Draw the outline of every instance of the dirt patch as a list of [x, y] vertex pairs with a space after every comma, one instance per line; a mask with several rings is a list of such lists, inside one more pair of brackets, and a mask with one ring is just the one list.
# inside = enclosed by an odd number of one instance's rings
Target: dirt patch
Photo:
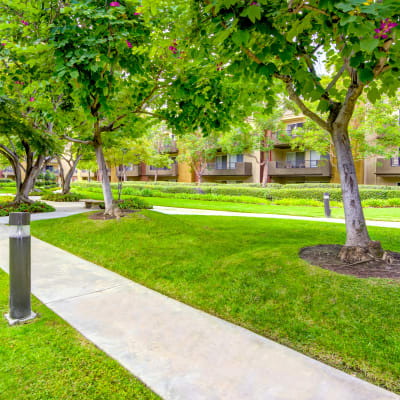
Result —
[[[94, 220], [111, 220], [118, 219], [114, 216], [106, 215], [104, 215], [104, 212], [99, 212], [92, 214], [88, 215], [88, 218]], [[122, 218], [126, 216], [127, 215], [139, 212], [141, 210], [124, 210], [121, 213], [120, 217]]]
[[382, 260], [375, 260], [350, 264], [346, 264], [342, 263], [339, 257], [340, 250], [344, 246], [338, 245], [318, 245], [316, 246], [302, 248], [299, 253], [299, 257], [313, 265], [318, 266], [345, 275], [352, 275], [361, 278], [371, 278], [369, 277], [400, 279], [400, 253], [387, 251], [394, 263], [390, 264]]

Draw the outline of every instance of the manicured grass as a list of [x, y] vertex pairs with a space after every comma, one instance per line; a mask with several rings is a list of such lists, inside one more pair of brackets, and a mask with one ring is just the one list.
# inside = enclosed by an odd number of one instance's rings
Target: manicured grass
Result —
[[0, 377], [0, 398], [5, 400], [50, 399], [116, 399], [157, 399], [159, 398], [121, 366], [98, 349], [36, 299], [33, 299], [33, 309], [40, 314], [40, 318], [33, 323], [15, 327], [9, 327], [2, 315], [8, 311], [8, 276], [0, 269]]
[[[304, 216], [311, 217], [325, 217], [323, 205], [321, 207], [301, 206], [268, 205], [236, 203], [217, 201], [204, 201], [198, 200], [180, 199], [153, 197], [142, 197], [145, 201], [154, 206], [161, 206], [200, 209], [224, 211], [228, 211], [252, 213], [264, 213], [282, 215]], [[369, 220], [394, 221], [400, 222], [400, 208], [364, 208], [365, 217]], [[84, 191], [84, 197], [93, 199], [102, 200], [103, 196], [101, 192], [88, 192]], [[331, 218], [344, 218], [344, 213], [343, 208], [332, 208]], [[127, 199], [133, 196], [122, 195], [122, 199]], [[74, 189], [73, 192], [80, 193], [81, 191]], [[115, 192], [113, 198], [117, 198]]]
[[[213, 201], [204, 201], [180, 199], [159, 198], [153, 197], [146, 197], [147, 201], [153, 205], [172, 207], [176, 207], [200, 209], [254, 213], [263, 213], [283, 215], [289, 215], [313, 217], [325, 217], [323, 205], [320, 207], [296, 206], [265, 205], [251, 204], [233, 203]], [[364, 208], [365, 218], [371, 220], [394, 221], [400, 221], [400, 208]], [[332, 208], [332, 218], [344, 218], [344, 212], [342, 208]]]
[[[243, 218], [191, 216], [169, 216], [150, 211], [125, 216], [121, 221], [92, 221], [85, 214], [58, 220], [37, 221], [32, 224], [33, 235], [167, 295], [264, 335], [330, 364], [394, 391], [400, 393], [400, 282], [382, 279], [361, 279], [341, 275], [309, 265], [297, 257], [300, 247], [325, 243], [343, 243], [345, 238], [345, 225], [300, 221], [270, 220]], [[400, 231], [394, 229], [370, 228], [371, 237], [382, 242], [385, 248], [400, 251]]]

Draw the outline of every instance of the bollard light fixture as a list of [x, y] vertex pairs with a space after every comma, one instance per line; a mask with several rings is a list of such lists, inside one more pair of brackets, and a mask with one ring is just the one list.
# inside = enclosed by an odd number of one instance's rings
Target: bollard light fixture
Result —
[[11, 213], [9, 217], [9, 280], [10, 284], [9, 301], [10, 312], [5, 316], [10, 325], [16, 325], [31, 320], [37, 316], [31, 309], [31, 247], [30, 224], [30, 213], [20, 212], [22, 213]]

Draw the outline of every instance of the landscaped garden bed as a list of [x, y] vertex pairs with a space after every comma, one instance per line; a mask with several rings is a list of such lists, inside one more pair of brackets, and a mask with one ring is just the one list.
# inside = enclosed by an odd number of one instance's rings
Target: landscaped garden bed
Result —
[[10, 199], [3, 200], [0, 196], [0, 217], [7, 216], [13, 212], [21, 212], [38, 213], [51, 212], [55, 211], [55, 208], [43, 202], [38, 201], [31, 204], [24, 204], [14, 205]]
[[[313, 222], [194, 216], [171, 216], [143, 210], [119, 221], [107, 221], [99, 227], [98, 221], [91, 221], [83, 214], [56, 221], [37, 221], [32, 224], [32, 232], [37, 237], [125, 276], [148, 287], [282, 343], [322, 361], [400, 394], [400, 280], [371, 278], [365, 279], [335, 273], [305, 262], [298, 255], [300, 248], [326, 243], [343, 244], [345, 239], [345, 225]], [[383, 248], [400, 251], [400, 230], [370, 227], [370, 233], [374, 240], [381, 240]]]

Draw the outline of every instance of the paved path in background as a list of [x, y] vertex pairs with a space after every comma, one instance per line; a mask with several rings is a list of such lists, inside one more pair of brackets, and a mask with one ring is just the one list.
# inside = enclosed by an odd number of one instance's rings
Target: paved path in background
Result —
[[[121, 364], [166, 400], [372, 400], [394, 400], [400, 397], [303, 355], [297, 352], [251, 332], [167, 297], [124, 278], [119, 275], [32, 237], [32, 292], [45, 304], [97, 346]], [[8, 227], [0, 224], [0, 267], [8, 272]]]
[[[282, 215], [274, 214], [251, 213], [235, 212], [198, 209], [181, 208], [157, 206], [154, 206], [154, 211], [172, 215], [193, 215], [216, 216], [263, 218], [295, 220], [320, 222], [337, 223], [345, 224], [345, 219], [320, 218], [301, 216]], [[400, 228], [400, 222], [380, 221], [366, 221], [368, 226], [372, 226], [392, 228]]]
[[[64, 203], [56, 202], [46, 201], [47, 204], [51, 205], [56, 208], [56, 212], [31, 214], [31, 220], [33, 221], [37, 220], [52, 219], [61, 218], [94, 210], [85, 209], [83, 203], [75, 202]], [[8, 216], [6, 217], [0, 217], [0, 224], [8, 224], [9, 218]], [[40, 199], [40, 197], [30, 197], [34, 200]]]

